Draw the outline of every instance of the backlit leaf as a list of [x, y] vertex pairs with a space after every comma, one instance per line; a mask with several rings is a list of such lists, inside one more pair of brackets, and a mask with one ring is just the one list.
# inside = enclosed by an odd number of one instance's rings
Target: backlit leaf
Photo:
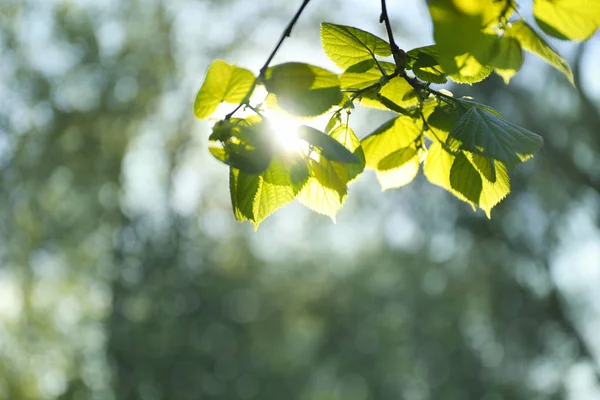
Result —
[[447, 81], [445, 73], [439, 61], [439, 52], [436, 45], [433, 45], [410, 50], [407, 54], [408, 61], [407, 68], [412, 70], [416, 77], [425, 81], [435, 83], [444, 83]]
[[379, 92], [379, 94], [394, 103], [402, 107], [408, 107], [418, 105], [418, 99], [414, 89], [403, 77], [399, 76], [394, 78], [393, 78], [383, 86]]
[[344, 70], [362, 61], [370, 59], [374, 59], [376, 55], [384, 57], [390, 56], [391, 52], [389, 44], [382, 39], [370, 33], [357, 28], [341, 25], [337, 25], [329, 23], [321, 23], [321, 38], [323, 49], [327, 55], [336, 65]]
[[511, 37], [503, 36], [496, 41], [495, 55], [492, 61], [495, 72], [504, 79], [505, 84], [508, 84], [510, 80], [520, 69], [523, 63], [523, 52], [520, 43], [515, 39]]
[[237, 104], [242, 102], [252, 87], [255, 79], [253, 74], [248, 70], [231, 65], [221, 60], [215, 60], [210, 66], [207, 72], [205, 80], [195, 99], [194, 107], [194, 111], [197, 118], [202, 119], [209, 117], [216, 109], [221, 102], [225, 102]]
[[564, 59], [549, 46], [547, 42], [524, 21], [519, 21], [512, 24], [505, 32], [505, 37], [517, 39], [523, 49], [537, 55], [564, 74], [573, 85], [574, 83], [573, 74], [569, 65]]
[[338, 161], [344, 163], [355, 163], [360, 162], [360, 159], [343, 145], [339, 142], [328, 135], [314, 128], [307, 126], [302, 126], [298, 128], [297, 134], [299, 138], [304, 140], [308, 143], [318, 148], [323, 155], [332, 161]]
[[462, 194], [470, 203], [479, 204], [479, 200], [483, 187], [482, 179], [479, 173], [464, 154], [463, 152], [460, 152], [456, 155], [450, 171], [450, 184], [453, 189]]
[[409, 184], [417, 175], [420, 165], [419, 158], [416, 153], [413, 157], [399, 167], [382, 171], [376, 171], [376, 176], [381, 186], [383, 191], [393, 188], [398, 188]]
[[546, 33], [557, 38], [565, 40], [585, 40], [592, 36], [600, 24], [600, 3], [596, 0], [535, 0], [533, 9], [536, 20], [541, 29]]
[[510, 191], [510, 184], [507, 169], [501, 162], [493, 160], [495, 173], [495, 182], [491, 182], [478, 170], [473, 162], [473, 154], [466, 152], [460, 151], [457, 156], [445, 150], [440, 142], [435, 142], [430, 147], [424, 165], [424, 174], [431, 183], [442, 187], [455, 195], [459, 199], [468, 203], [473, 207], [477, 206], [484, 210], [487, 216], [490, 217], [491, 209], [499, 203]]
[[417, 147], [413, 144], [407, 147], [402, 148], [391, 153], [385, 157], [378, 163], [377, 170], [380, 171], [385, 171], [394, 169], [398, 168], [402, 166], [412, 159], [417, 156]]
[[386, 122], [366, 137], [361, 140], [362, 145], [366, 160], [367, 167], [377, 170], [380, 162], [386, 157], [398, 150], [405, 148], [411, 145], [418, 139], [422, 132], [422, 122], [407, 116], [402, 115]]
[[[308, 179], [308, 169], [301, 158], [278, 157], [273, 159], [271, 163], [261, 176], [260, 183], [253, 202], [253, 212], [254, 216], [253, 221], [256, 230], [262, 221], [277, 209], [289, 203], [294, 199]], [[304, 171], [300, 172], [298, 167], [303, 167]]]
[[329, 136], [337, 141], [354, 154], [358, 160], [357, 162], [347, 163], [339, 168], [334, 162], [333, 167], [338, 169], [340, 174], [347, 172], [348, 176], [346, 177], [347, 183], [357, 178], [363, 171], [366, 165], [365, 156], [360, 141], [350, 127], [345, 124], [341, 124], [329, 133]]
[[210, 150], [213, 155], [222, 162], [234, 168], [253, 174], [258, 174], [262, 172], [268, 167], [273, 155], [271, 136], [266, 124], [261, 123], [260, 119], [249, 119], [247, 120], [235, 119], [220, 121], [214, 125], [213, 131], [209, 138], [212, 142], [219, 141], [223, 147], [210, 146]]
[[347, 184], [346, 177], [350, 175], [347, 171], [340, 174], [340, 169], [334, 168], [331, 162], [322, 156], [318, 161], [310, 158], [308, 166], [310, 176], [298, 196], [298, 200], [304, 205], [314, 211], [329, 216], [334, 222], [336, 213], [340, 210], [347, 195]]
[[234, 215], [238, 221], [242, 221], [249, 220], [254, 222], [255, 218], [254, 210], [253, 206], [255, 197], [260, 189], [262, 180], [261, 175], [249, 174], [234, 168], [230, 168], [230, 178], [229, 182], [230, 186], [230, 192]]
[[343, 98], [340, 88], [340, 83], [337, 75], [319, 67], [302, 63], [291, 62], [273, 66], [267, 70], [264, 81], [265, 87], [271, 94], [275, 95], [276, 104], [285, 111], [295, 116], [302, 117], [314, 117], [322, 114], [341, 102]]

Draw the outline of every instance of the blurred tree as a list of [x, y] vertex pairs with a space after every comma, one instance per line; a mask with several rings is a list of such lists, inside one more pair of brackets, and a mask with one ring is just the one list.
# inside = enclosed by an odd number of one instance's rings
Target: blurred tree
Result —
[[[598, 203], [597, 139], [598, 110], [583, 88], [577, 93], [550, 73], [542, 89], [517, 84], [506, 88], [499, 79], [489, 79], [475, 96], [502, 110], [509, 118], [545, 136], [546, 146], [530, 169], [524, 168], [513, 177], [513, 193], [490, 222], [419, 178], [415, 186], [376, 198], [357, 186], [356, 201], [335, 227], [303, 214], [293, 215], [293, 221], [306, 219], [309, 225], [295, 234], [284, 213], [264, 230], [282, 228], [272, 237], [290, 235], [289, 242], [256, 243], [269, 236], [247, 236], [244, 227], [232, 226], [224, 186], [209, 178], [201, 186], [200, 200], [187, 208], [173, 200], [179, 187], [194, 188], [194, 179], [181, 179], [187, 159], [200, 159], [203, 171], [215, 165], [201, 158], [186, 107], [176, 108], [194, 94], [176, 92], [200, 62], [181, 52], [179, 17], [172, 4], [139, 0], [130, 2], [5, 2], [0, 5], [0, 249], [0, 399], [282, 399], [450, 399], [503, 400], [568, 398], [570, 370], [584, 362], [598, 364], [580, 307], [588, 298], [556, 286], [550, 272], [572, 212], [584, 210], [596, 228]], [[207, 3], [206, 14], [233, 13], [229, 2]], [[329, 245], [333, 237], [344, 244], [345, 258]], [[349, 234], [345, 220], [357, 227]], [[366, 250], [359, 242], [376, 243]], [[269, 257], [262, 248], [275, 247]]]

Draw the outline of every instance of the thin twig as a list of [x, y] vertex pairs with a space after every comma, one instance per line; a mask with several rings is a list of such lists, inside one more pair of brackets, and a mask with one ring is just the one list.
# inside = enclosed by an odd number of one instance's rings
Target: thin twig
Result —
[[278, 42], [273, 50], [260, 70], [258, 77], [254, 81], [251, 87], [243, 101], [230, 113], [224, 119], [229, 119], [243, 106], [248, 104], [249, 99], [257, 84], [259, 80], [263, 79], [270, 64], [286, 38], [291, 36], [292, 30], [306, 6], [307, 6], [310, 0], [304, 0], [292, 19], [283, 32]]
[[390, 43], [390, 47], [397, 69], [401, 71], [405, 69], [403, 54], [404, 53], [399, 47], [396, 43], [394, 39], [390, 21], [388, 16], [386, 4], [386, 0], [381, 0], [381, 10], [380, 22], [385, 23], [385, 25], [388, 37]]

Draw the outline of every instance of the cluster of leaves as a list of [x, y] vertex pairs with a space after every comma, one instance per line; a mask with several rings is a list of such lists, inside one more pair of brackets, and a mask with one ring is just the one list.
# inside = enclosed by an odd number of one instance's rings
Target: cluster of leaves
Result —
[[[379, 37], [354, 27], [325, 23], [321, 25], [322, 46], [326, 54], [343, 71], [340, 75], [309, 64], [291, 62], [263, 68], [257, 78], [248, 70], [217, 60], [210, 67], [195, 102], [195, 113], [198, 118], [210, 117], [221, 102], [237, 104], [237, 108], [214, 126], [210, 139], [212, 155], [230, 167], [230, 192], [235, 216], [239, 221], [250, 220], [256, 227], [272, 212], [295, 199], [313, 210], [333, 218], [347, 197], [348, 185], [360, 175], [365, 167], [375, 170], [383, 189], [402, 187], [413, 180], [422, 164], [425, 176], [431, 183], [441, 186], [472, 206], [482, 208], [489, 217], [491, 209], [510, 192], [509, 170], [532, 156], [542, 145], [542, 137], [507, 121], [496, 111], [469, 98], [455, 98], [449, 91], [432, 89], [430, 85], [446, 83], [448, 79], [458, 83], [475, 84], [495, 72], [507, 82], [522, 67], [524, 50], [534, 53], [562, 72], [573, 82], [572, 72], [567, 62], [553, 50], [537, 31], [517, 15], [517, 3], [512, 0], [430, 0], [428, 4], [434, 27], [435, 44], [403, 52]], [[600, 23], [600, 4], [592, 0], [535, 0], [533, 12], [539, 27], [546, 33], [561, 39], [583, 40], [592, 35]], [[328, 113], [332, 114], [323, 131], [304, 125], [298, 129], [297, 136], [304, 145], [291, 152], [277, 143], [275, 128], [269, 123], [268, 110], [275, 110], [302, 119], [309, 119]], [[351, 110], [358, 105], [393, 112], [395, 116], [360, 140], [347, 124]], [[259, 104], [250, 104], [252, 94], [261, 86], [269, 93]], [[251, 109], [255, 114], [244, 119], [232, 117], [242, 107]]]

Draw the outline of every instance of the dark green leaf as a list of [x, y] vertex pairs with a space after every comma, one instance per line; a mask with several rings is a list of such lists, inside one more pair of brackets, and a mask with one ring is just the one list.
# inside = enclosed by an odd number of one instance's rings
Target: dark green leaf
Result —
[[448, 137], [446, 143], [453, 150], [463, 149], [475, 153], [480, 153], [486, 157], [498, 160], [511, 167], [528, 159], [542, 146], [543, 140], [539, 135], [502, 119], [487, 111], [473, 106], [463, 115]]
[[463, 152], [461, 152], [456, 155], [450, 171], [450, 183], [452, 188], [463, 195], [467, 200], [478, 205], [483, 186], [482, 177], [470, 162]]
[[515, 38], [504, 36], [497, 40], [496, 44], [495, 53], [492, 63], [495, 69], [495, 72], [503, 78], [506, 84], [508, 84], [510, 80], [520, 69], [523, 63], [523, 52], [520, 44]]

